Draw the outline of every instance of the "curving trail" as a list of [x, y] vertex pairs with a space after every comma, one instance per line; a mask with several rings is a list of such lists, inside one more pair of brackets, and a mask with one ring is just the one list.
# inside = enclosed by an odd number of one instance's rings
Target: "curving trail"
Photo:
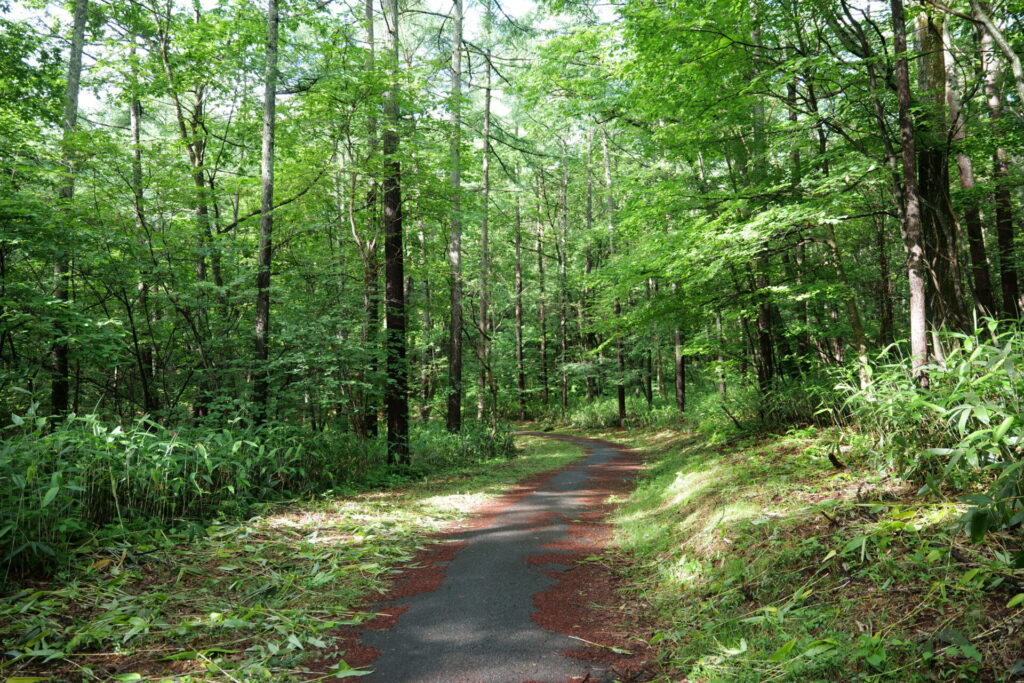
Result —
[[600, 552], [608, 541], [609, 529], [602, 521], [610, 509], [609, 495], [628, 491], [641, 462], [636, 454], [602, 440], [523, 432], [567, 441], [584, 447], [587, 456], [567, 467], [520, 484], [509, 494], [485, 507], [468, 523], [444, 534], [396, 579], [388, 593], [368, 609], [383, 615], [348, 634], [343, 656], [352, 666], [369, 666], [375, 672], [362, 680], [394, 682], [495, 683], [638, 680], [644, 676], [646, 659], [624, 628], [614, 574], [597, 562], [578, 562]]

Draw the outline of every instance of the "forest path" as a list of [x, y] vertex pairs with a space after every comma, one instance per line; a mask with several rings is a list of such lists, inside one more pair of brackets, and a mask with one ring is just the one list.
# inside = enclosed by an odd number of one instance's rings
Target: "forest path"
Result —
[[444, 534], [396, 579], [382, 601], [369, 608], [382, 615], [351, 634], [344, 655], [350, 666], [370, 666], [374, 673], [364, 680], [399, 682], [441, 682], [606, 681], [627, 679], [644, 669], [643, 652], [634, 652], [619, 609], [622, 605], [613, 572], [598, 561], [578, 562], [601, 552], [609, 540], [610, 528], [602, 521], [611, 509], [608, 496], [630, 490], [640, 457], [620, 446], [601, 440], [528, 432], [522, 434], [563, 440], [585, 448], [585, 456], [569, 466], [522, 483], [505, 496], [481, 509], [469, 522]]

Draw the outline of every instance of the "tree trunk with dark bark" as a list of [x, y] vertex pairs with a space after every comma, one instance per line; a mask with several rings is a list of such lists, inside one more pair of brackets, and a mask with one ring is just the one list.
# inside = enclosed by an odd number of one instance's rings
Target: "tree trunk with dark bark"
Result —
[[383, 187], [385, 258], [385, 359], [386, 363], [385, 408], [387, 423], [387, 451], [389, 464], [408, 464], [410, 457], [409, 444], [408, 381], [402, 211], [401, 192], [401, 167], [398, 157], [400, 114], [398, 104], [400, 41], [398, 0], [386, 0], [390, 43], [389, 67], [391, 83], [386, 96], [384, 110], [387, 126], [382, 139], [382, 150], [384, 157], [384, 178]]
[[270, 305], [274, 185], [274, 167], [276, 100], [279, 20], [278, 0], [267, 0], [267, 26], [263, 124], [262, 137], [260, 235], [258, 251], [256, 286], [255, 354], [254, 393], [254, 416], [256, 424], [261, 424], [268, 418], [269, 406], [269, 367]]
[[[62, 161], [64, 172], [59, 191], [60, 207], [69, 218], [75, 191], [75, 165], [70, 140], [78, 125], [78, 111], [88, 0], [75, 0], [72, 34], [67, 72], [63, 119]], [[59, 319], [56, 325], [55, 338], [50, 351], [52, 362], [51, 399], [53, 412], [59, 415], [70, 411], [70, 351], [66, 336], [68, 331]], [[65, 304], [71, 300], [68, 285], [70, 277], [70, 260], [67, 244], [60, 244], [53, 266], [54, 281], [53, 294], [56, 300]], [[69, 225], [66, 235], [71, 233]]]

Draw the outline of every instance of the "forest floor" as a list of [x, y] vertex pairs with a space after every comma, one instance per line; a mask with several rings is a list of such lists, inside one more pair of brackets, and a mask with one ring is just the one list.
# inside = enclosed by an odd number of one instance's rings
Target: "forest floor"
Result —
[[415, 564], [440, 532], [513, 491], [517, 483], [564, 467], [584, 456], [580, 448], [548, 439], [521, 436], [516, 442], [525, 451], [515, 458], [480, 462], [408, 485], [341, 497], [327, 493], [318, 499], [276, 506], [249, 520], [210, 523], [201, 533], [140, 532], [130, 546], [114, 548], [93, 546], [83, 549], [74, 565], [50, 578], [22, 582], [15, 591], [0, 597], [0, 641], [3, 645], [0, 675], [10, 681], [86, 681], [90, 680], [277, 681], [358, 675], [337, 646], [348, 628], [379, 617], [364, 610], [368, 596], [380, 594], [390, 585], [397, 567]]
[[992, 535], [973, 545], [958, 522], [967, 505], [938, 493], [926, 498], [907, 482], [834, 447], [833, 436], [811, 428], [714, 444], [691, 434], [661, 428], [596, 434], [643, 450], [650, 467], [613, 518], [616, 531], [615, 557], [634, 600], [656, 624], [649, 638], [661, 668], [674, 681], [857, 680], [876, 681], [981, 680], [1024, 680], [1024, 569], [1012, 569], [1014, 548], [1019, 549], [1020, 536]]
[[[811, 428], [717, 443], [667, 428], [585, 433], [636, 448], [631, 454], [595, 442], [586, 461], [578, 445], [554, 437], [517, 436], [521, 456], [481, 463], [410, 485], [277, 506], [250, 520], [211, 523], [200, 537], [152, 533], [130, 547], [84, 550], [76, 566], [50, 579], [30, 582], [0, 600], [0, 637], [7, 657], [0, 671], [9, 681], [116, 680], [243, 681], [330, 680], [378, 671], [375, 680], [460, 680], [452, 669], [423, 667], [428, 660], [470, 667], [461, 680], [529, 680], [647, 680], [699, 681], [828, 680], [1019, 680], [1024, 673], [1024, 571], [1008, 569], [1016, 540], [996, 534], [972, 545], [955, 523], [966, 506], [940, 496], [924, 498], [908, 483], [832, 447], [825, 435]], [[511, 645], [502, 655], [493, 646], [502, 641]], [[631, 481], [641, 459], [649, 466]], [[485, 659], [508, 669], [486, 669]]]

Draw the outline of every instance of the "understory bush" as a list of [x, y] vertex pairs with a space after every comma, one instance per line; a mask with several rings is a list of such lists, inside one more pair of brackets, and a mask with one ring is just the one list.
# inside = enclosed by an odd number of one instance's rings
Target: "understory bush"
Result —
[[413, 466], [418, 469], [433, 471], [477, 461], [511, 457], [515, 455], [513, 436], [507, 424], [499, 423], [493, 427], [489, 424], [476, 421], [465, 421], [459, 434], [450, 433], [442, 422], [435, 421], [417, 425], [410, 434]]
[[934, 491], [941, 486], [966, 495], [963, 499], [975, 505], [964, 520], [973, 537], [978, 539], [989, 529], [1017, 526], [1024, 521], [1024, 440], [1024, 334], [1016, 325], [991, 322], [972, 335], [946, 334], [941, 336], [946, 358], [927, 366], [928, 385], [925, 389], [913, 378], [909, 358], [884, 359], [873, 367], [872, 382], [864, 389], [847, 386], [848, 403], [859, 428], [871, 436], [874, 450], [900, 473]]
[[[92, 535], [110, 527], [159, 528], [220, 515], [239, 517], [249, 514], [254, 505], [334, 489], [344, 492], [371, 485], [386, 485], [383, 438], [363, 442], [351, 433], [282, 423], [253, 427], [240, 422], [217, 429], [206, 426], [169, 428], [145, 419], [126, 425], [110, 424], [93, 415], [44, 418], [31, 412], [13, 417], [0, 442], [0, 561], [6, 573], [55, 568]], [[469, 422], [461, 435], [451, 435], [440, 425], [414, 425], [411, 437], [413, 471], [425, 472], [448, 468], [473, 460], [514, 455], [511, 432], [504, 425], [494, 429]]]

